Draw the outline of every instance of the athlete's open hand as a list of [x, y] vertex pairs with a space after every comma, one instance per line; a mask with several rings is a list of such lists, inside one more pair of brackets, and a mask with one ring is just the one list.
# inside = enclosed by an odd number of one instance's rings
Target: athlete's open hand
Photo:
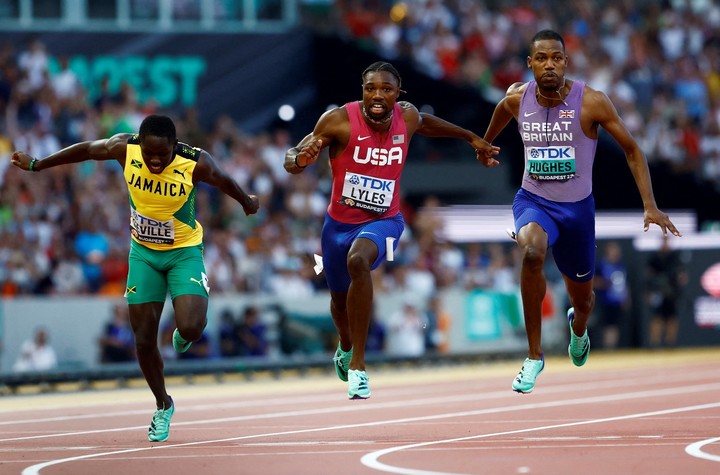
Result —
[[674, 236], [681, 237], [682, 235], [676, 228], [667, 215], [656, 207], [651, 207], [653, 208], [646, 209], [644, 213], [644, 231], [648, 231], [651, 223], [658, 225], [661, 229], [663, 233], [663, 236], [667, 236], [668, 229]]

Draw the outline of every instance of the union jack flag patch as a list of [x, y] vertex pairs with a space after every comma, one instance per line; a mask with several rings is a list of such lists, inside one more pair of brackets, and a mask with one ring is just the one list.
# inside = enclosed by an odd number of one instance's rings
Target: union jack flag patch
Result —
[[404, 143], [404, 135], [393, 135], [392, 138], [392, 143], [395, 145]]
[[560, 110], [559, 113], [559, 118], [575, 118], [575, 110]]

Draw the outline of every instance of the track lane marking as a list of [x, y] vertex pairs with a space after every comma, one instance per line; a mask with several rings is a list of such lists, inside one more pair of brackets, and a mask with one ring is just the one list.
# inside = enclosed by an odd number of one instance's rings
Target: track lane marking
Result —
[[[572, 405], [592, 404], [600, 402], [618, 401], [632, 399], [662, 397], [670, 395], [715, 391], [720, 390], [720, 383], [651, 390], [603, 396], [597, 396], [514, 406], [413, 417], [334, 426], [329, 426], [233, 437], [176, 444], [167, 444], [76, 456], [53, 460], [30, 466], [21, 471], [21, 475], [38, 475], [42, 469], [54, 465], [93, 458], [181, 447], [185, 447], [277, 436], [321, 432], [414, 422], [508, 412]], [[489, 435], [484, 434], [463, 438], [414, 444], [399, 447], [407, 448], [492, 436], [542, 430], [542, 428], [533, 428]], [[292, 413], [312, 415], [322, 412], [338, 412], [336, 407], [328, 410], [292, 411]], [[387, 466], [392, 470], [382, 470], [394, 473], [405, 473], [416, 475], [440, 474], [440, 472], [395, 472], [395, 467]], [[567, 424], [562, 424], [543, 427], [548, 428], [588, 424], [590, 421], [580, 421]], [[680, 412], [678, 408], [654, 412], [658, 414]], [[693, 408], [720, 407], [720, 403], [689, 407]], [[215, 422], [234, 422], [240, 418], [232, 418], [216, 419]], [[365, 411], [373, 406], [368, 406], [364, 405], [350, 406]], [[627, 416], [620, 416], [602, 420], [621, 420]], [[366, 465], [365, 461], [372, 453], [362, 457], [361, 462]], [[407, 406], [407, 400], [393, 404]], [[384, 455], [388, 449], [374, 453]], [[276, 415], [273, 417], [288, 417]]]
[[[416, 469], [394, 466], [380, 462], [379, 458], [388, 454], [405, 450], [435, 445], [508, 435], [562, 428], [626, 420], [700, 410], [711, 409], [720, 407], [720, 402], [692, 406], [618, 416], [559, 424], [555, 424], [530, 428], [449, 439], [398, 446], [384, 449], [367, 454], [361, 458], [361, 463], [368, 467], [379, 471], [403, 475], [467, 475], [454, 472], [442, 472]], [[720, 462], [720, 457], [701, 457]], [[713, 442], [720, 439], [708, 439]]]

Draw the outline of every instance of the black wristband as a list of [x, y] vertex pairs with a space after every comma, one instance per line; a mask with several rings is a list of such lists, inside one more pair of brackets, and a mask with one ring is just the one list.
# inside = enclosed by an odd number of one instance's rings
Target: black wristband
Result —
[[300, 152], [300, 151], [297, 147], [293, 147], [293, 150], [297, 151], [294, 157], [294, 162], [296, 167], [302, 169], [306, 168], [308, 166], [300, 166], [297, 161], [297, 157]]
[[30, 161], [28, 169], [33, 172], [37, 172], [40, 170], [35, 169], [35, 165], [38, 160], [36, 158], [32, 158], [32, 160]]

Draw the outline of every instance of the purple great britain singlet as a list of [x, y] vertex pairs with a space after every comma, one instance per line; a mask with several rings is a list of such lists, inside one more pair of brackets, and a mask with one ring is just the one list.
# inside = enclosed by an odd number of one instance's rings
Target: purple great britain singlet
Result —
[[577, 80], [572, 83], [571, 90], [564, 102], [554, 108], [547, 108], [540, 105], [536, 98], [537, 83], [530, 80], [522, 97], [517, 119], [519, 131], [524, 144], [524, 155], [525, 165], [522, 188], [548, 200], [558, 202], [577, 202], [589, 196], [592, 192], [592, 168], [598, 140], [589, 138], [583, 133], [580, 122], [581, 108], [585, 83]]

